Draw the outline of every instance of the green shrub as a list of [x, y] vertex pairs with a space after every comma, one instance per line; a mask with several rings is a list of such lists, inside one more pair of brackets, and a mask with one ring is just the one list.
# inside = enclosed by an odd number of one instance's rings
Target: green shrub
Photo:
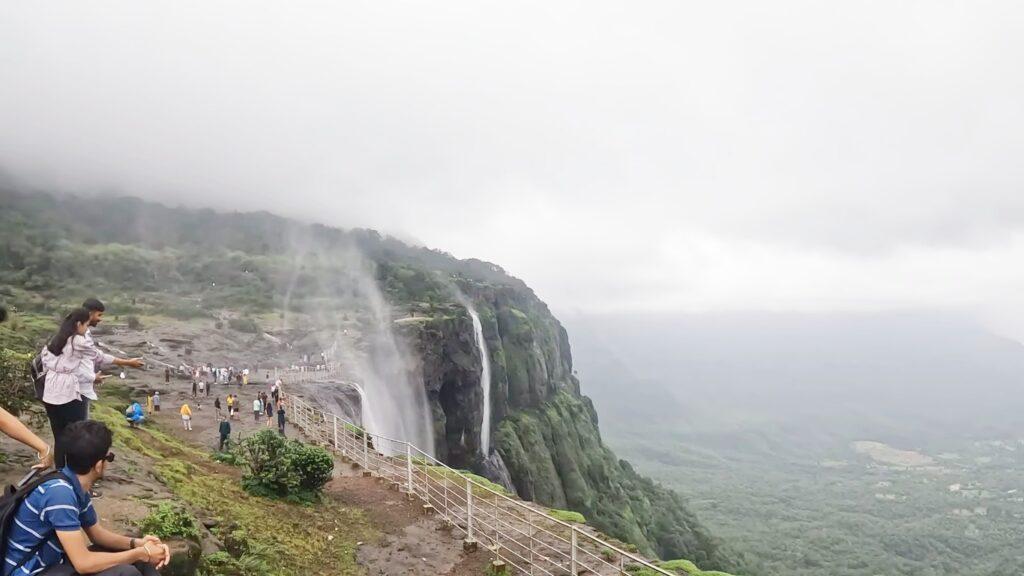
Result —
[[317, 446], [303, 444], [293, 440], [290, 444], [290, 462], [300, 478], [300, 485], [302, 489], [317, 492], [331, 479], [334, 465], [332, 456], [325, 450]]
[[127, 317], [127, 327], [133, 330], [137, 330], [142, 328], [142, 324], [140, 320], [137, 316], [132, 315]]
[[261, 430], [242, 441], [241, 449], [246, 461], [246, 471], [243, 477], [243, 486], [251, 493], [271, 497], [286, 497], [300, 485], [297, 474], [289, 465], [287, 441], [273, 430]]
[[152, 534], [160, 538], [181, 537], [195, 541], [199, 541], [199, 529], [196, 520], [189, 512], [178, 506], [169, 502], [163, 502], [140, 522], [140, 527], [144, 534]]
[[232, 466], [243, 466], [246, 462], [245, 456], [236, 449], [230, 448], [228, 450], [214, 453], [212, 457], [215, 461]]
[[256, 333], [260, 331], [260, 328], [254, 319], [247, 317], [241, 318], [233, 318], [228, 320], [228, 327], [239, 332], [250, 333]]
[[28, 370], [32, 355], [26, 354], [20, 354], [8, 349], [0, 349], [0, 406], [15, 415], [19, 415], [22, 411], [32, 406], [34, 402], [34, 394]]
[[301, 502], [315, 501], [325, 483], [330, 480], [333, 469], [333, 458], [324, 449], [292, 440], [287, 440], [274, 430], [262, 430], [241, 441], [241, 453], [245, 460], [246, 471], [243, 476], [243, 487], [252, 494]]
[[219, 551], [203, 557], [197, 572], [197, 576], [262, 576], [271, 572], [269, 565], [263, 557], [251, 554], [243, 554], [238, 559], [223, 551]]

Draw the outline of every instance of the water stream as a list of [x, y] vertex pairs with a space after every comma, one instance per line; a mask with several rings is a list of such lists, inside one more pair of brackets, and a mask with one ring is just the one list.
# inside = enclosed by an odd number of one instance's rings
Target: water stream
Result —
[[483, 334], [482, 325], [478, 314], [471, 304], [465, 303], [468, 312], [471, 317], [474, 329], [474, 336], [481, 358], [481, 370], [480, 385], [482, 392], [482, 408], [481, 443], [481, 452], [485, 458], [489, 455], [490, 443], [491, 409], [490, 396], [490, 362], [486, 342]]

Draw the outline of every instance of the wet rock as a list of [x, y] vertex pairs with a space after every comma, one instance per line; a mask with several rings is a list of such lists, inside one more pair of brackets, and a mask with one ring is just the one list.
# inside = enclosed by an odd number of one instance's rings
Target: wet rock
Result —
[[177, 540], [166, 540], [165, 543], [169, 546], [172, 556], [171, 562], [159, 572], [164, 576], [194, 576], [198, 568], [201, 555], [201, 549], [198, 543], [188, 540], [175, 539]]

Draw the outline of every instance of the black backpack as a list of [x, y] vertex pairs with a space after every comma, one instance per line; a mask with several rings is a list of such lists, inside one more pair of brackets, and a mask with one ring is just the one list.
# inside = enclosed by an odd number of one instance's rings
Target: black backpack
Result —
[[36, 355], [30, 363], [29, 367], [29, 371], [34, 387], [35, 395], [38, 400], [42, 401], [45, 389], [46, 372], [42, 360], [42, 353]]
[[[26, 498], [40, 485], [47, 481], [59, 478], [67, 479], [60, 471], [52, 470], [40, 476], [37, 471], [33, 471], [16, 486], [8, 486], [0, 497], [0, 547], [0, 555], [6, 554], [7, 545], [9, 540], [16, 513]], [[15, 567], [14, 572], [36, 554], [50, 538], [45, 538], [26, 553]]]

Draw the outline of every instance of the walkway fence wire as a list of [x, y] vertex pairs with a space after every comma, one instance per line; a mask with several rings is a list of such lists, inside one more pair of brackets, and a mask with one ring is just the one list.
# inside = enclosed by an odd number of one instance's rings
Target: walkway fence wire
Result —
[[[446, 527], [463, 535], [466, 547], [484, 546], [505, 564], [511, 574], [535, 576], [662, 574], [669, 576], [675, 575], [604, 539], [585, 527], [551, 517], [546, 511], [510, 497], [499, 487], [451, 468], [412, 444], [369, 432], [343, 417], [323, 411], [294, 395], [285, 398], [289, 420], [311, 440], [330, 449], [398, 490], [422, 501], [424, 512], [436, 514]], [[322, 374], [309, 378], [320, 380]]]

